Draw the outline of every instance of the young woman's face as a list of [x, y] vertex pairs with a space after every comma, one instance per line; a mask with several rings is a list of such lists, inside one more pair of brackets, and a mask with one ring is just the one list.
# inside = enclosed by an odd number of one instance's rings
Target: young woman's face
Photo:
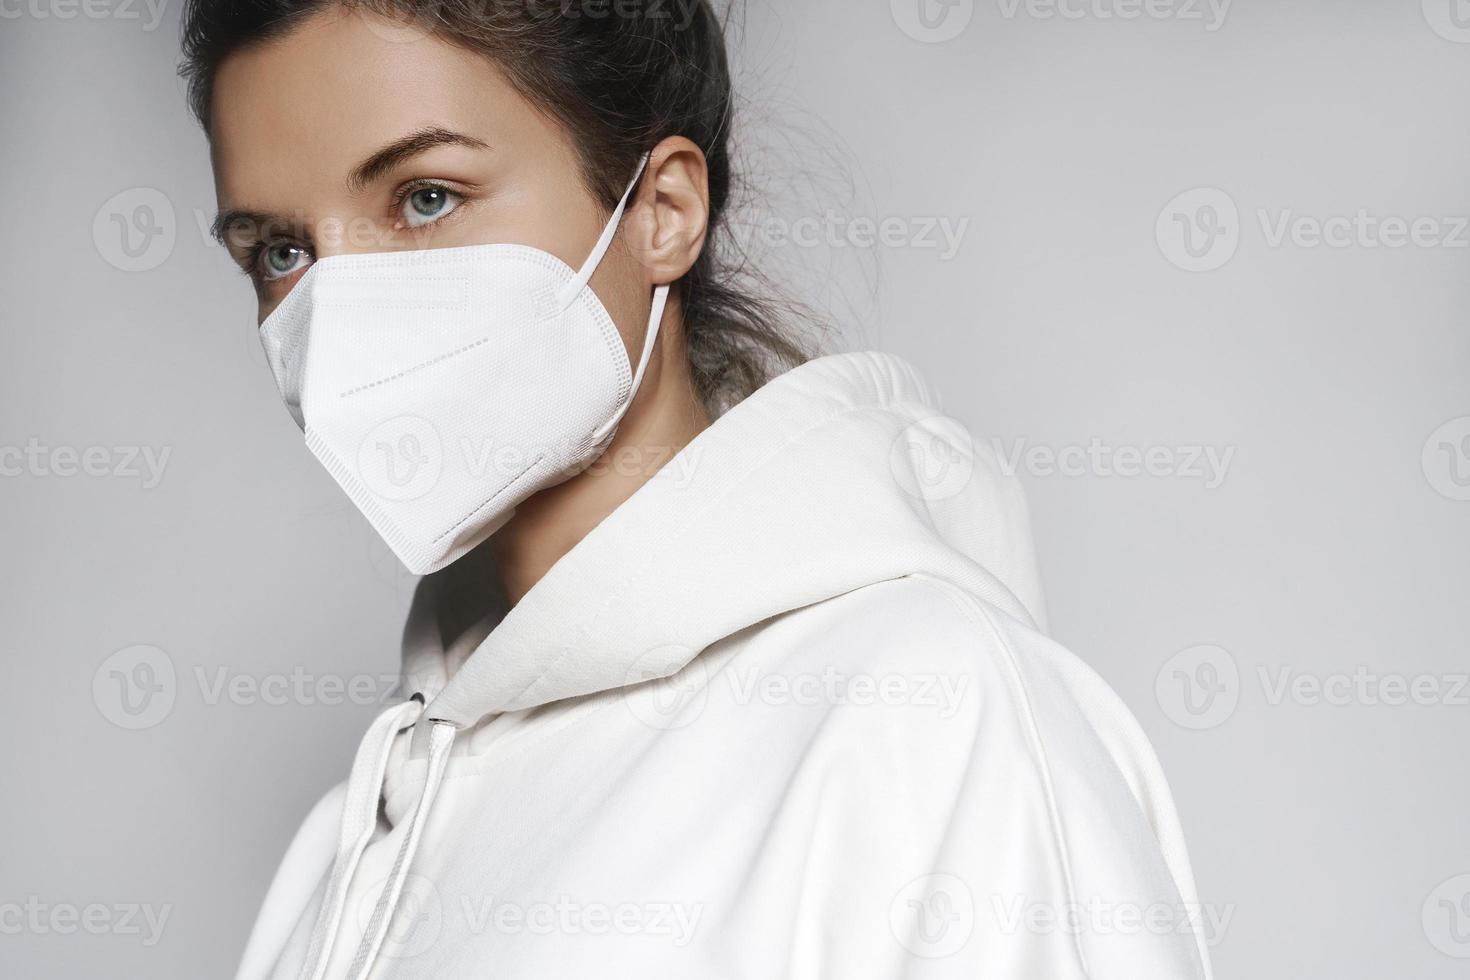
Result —
[[[511, 242], [540, 248], [578, 269], [591, 251], [609, 216], [585, 185], [575, 150], [563, 129], [520, 95], [488, 58], [373, 15], [334, 7], [312, 17], [282, 38], [236, 53], [222, 65], [215, 82], [212, 136], [222, 238], [256, 287], [263, 321], [316, 259], [342, 254]], [[629, 341], [627, 326], [646, 317], [650, 275], [628, 251], [615, 248], [601, 265], [591, 284]]]

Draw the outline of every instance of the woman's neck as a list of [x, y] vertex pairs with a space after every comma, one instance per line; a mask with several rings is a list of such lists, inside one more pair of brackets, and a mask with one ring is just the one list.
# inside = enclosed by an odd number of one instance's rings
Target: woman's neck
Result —
[[[607, 451], [584, 472], [563, 483], [540, 492], [518, 506], [513, 519], [490, 540], [496, 564], [507, 599], [514, 605], [567, 553], [711, 423], [694, 385], [681, 331], [665, 329], [638, 392]], [[678, 309], [670, 309], [665, 317], [677, 323]]]

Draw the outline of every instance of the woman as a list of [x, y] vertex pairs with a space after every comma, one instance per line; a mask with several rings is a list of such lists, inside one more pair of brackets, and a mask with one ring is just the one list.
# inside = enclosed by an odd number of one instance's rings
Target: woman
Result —
[[1166, 786], [1138, 726], [1098, 677], [1047, 639], [1021, 493], [938, 409], [934, 395], [905, 363], [871, 352], [803, 361], [760, 298], [735, 291], [716, 244], [729, 190], [730, 87], [720, 26], [705, 1], [571, 5], [452, 0], [343, 5], [339, 0], [192, 0], [185, 25], [186, 76], [212, 146], [222, 216], [216, 228], [258, 291], [262, 339], [283, 397], [315, 454], [410, 569], [425, 575], [406, 632], [402, 697], [369, 727], [348, 778], [308, 815], [272, 884], [240, 969], [241, 978], [778, 977], [1200, 978], [1209, 975], [1186, 857]]

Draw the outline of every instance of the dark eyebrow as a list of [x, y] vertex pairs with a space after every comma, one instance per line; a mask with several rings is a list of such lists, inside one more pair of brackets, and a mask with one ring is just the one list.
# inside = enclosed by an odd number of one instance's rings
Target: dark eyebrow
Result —
[[256, 237], [263, 238], [265, 229], [282, 229], [294, 227], [288, 218], [266, 212], [244, 209], [230, 209], [218, 213], [211, 224], [210, 233], [214, 240], [222, 245], [229, 245], [226, 237], [228, 230], [238, 225], [244, 225], [256, 231]]
[[[490, 149], [488, 144], [474, 137], [439, 127], [429, 127], [399, 139], [378, 150], [354, 169], [348, 180], [348, 187], [359, 190], [411, 157], [435, 147], [445, 145], [457, 145], [477, 149]], [[211, 226], [210, 233], [217, 242], [227, 245], [226, 234], [231, 227], [240, 224], [256, 229], [280, 229], [295, 226], [283, 216], [247, 209], [231, 209], [218, 213]]]
[[444, 145], [457, 145], [477, 149], [489, 149], [488, 144], [476, 138], [439, 127], [429, 127], [399, 139], [377, 151], [354, 170], [348, 181], [348, 187], [358, 191], [406, 160], [429, 149]]

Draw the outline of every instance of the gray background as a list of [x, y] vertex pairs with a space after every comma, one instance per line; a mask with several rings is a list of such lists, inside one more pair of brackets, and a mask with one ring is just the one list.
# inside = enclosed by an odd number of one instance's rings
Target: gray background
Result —
[[[1095, 666], [1135, 709], [1170, 773], [1206, 902], [1233, 917], [1214, 954], [1222, 977], [1463, 977], [1470, 951], [1470, 906], [1454, 926], [1447, 906], [1470, 892], [1467, 692], [1470, 562], [1470, 354], [1469, 210], [1470, 12], [1436, 0], [1239, 0], [1223, 18], [1191, 2], [957, 3], [945, 42], [915, 26], [916, 0], [753, 0], [735, 42], [746, 106], [745, 158], [757, 168], [744, 230], [784, 278], [842, 325], [834, 347], [881, 346], [915, 361], [947, 397], [948, 410], [1003, 447], [1170, 447], [1157, 474], [1129, 477], [1093, 464], [1070, 476], [1025, 466], [1056, 636]], [[175, 66], [178, 0], [155, 15], [142, 3], [5, 2], [0, 23], [0, 447], [43, 446], [37, 463], [0, 477], [0, 632], [5, 644], [0, 766], [0, 903], [170, 907], [159, 942], [109, 913], [98, 934], [8, 926], [0, 934], [0, 975], [195, 978], [229, 973], [273, 867], [309, 802], [342, 775], [372, 706], [313, 696], [218, 695], [217, 680], [391, 675], [410, 581], [301, 446], [255, 345], [249, 288], [199, 229], [213, 212], [206, 148], [185, 113]], [[127, 715], [112, 684], [136, 644], [156, 648], [143, 665], [174, 667], [161, 719]], [[1375, 219], [1420, 220], [1420, 241], [1393, 248], [1392, 222], [1335, 246], [1312, 241], [1309, 224], [1362, 211]], [[1359, 678], [1339, 704], [1276, 690], [1282, 676], [1325, 680]], [[1187, 465], [1190, 446], [1234, 451], [1222, 483], [1211, 487]], [[1191, 272], [1179, 222], [1223, 230]], [[968, 222], [956, 253], [927, 246], [927, 224]], [[170, 455], [157, 485], [127, 459], [143, 446]], [[802, 217], [843, 247], [785, 241]], [[1393, 704], [1393, 679], [1420, 684], [1429, 703]], [[862, 221], [897, 219], [885, 244], [869, 245]], [[69, 446], [99, 474], [67, 476]], [[1215, 677], [1214, 701], [1180, 680]], [[131, 257], [113, 216], [135, 224]]]

